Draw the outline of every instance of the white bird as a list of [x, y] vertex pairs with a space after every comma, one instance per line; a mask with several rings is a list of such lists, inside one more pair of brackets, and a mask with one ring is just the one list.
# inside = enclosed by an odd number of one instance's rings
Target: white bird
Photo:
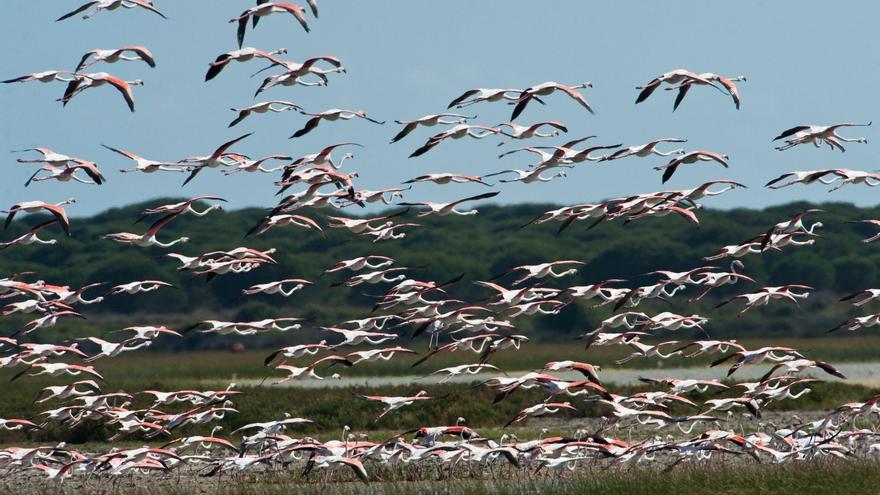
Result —
[[456, 206], [465, 202], [474, 201], [491, 198], [498, 195], [498, 192], [491, 192], [469, 197], [447, 203], [426, 202], [410, 203], [398, 203], [403, 206], [425, 206], [430, 209], [419, 213], [417, 217], [423, 217], [435, 214], [440, 216], [444, 216], [452, 214], [465, 216], [478, 214], [478, 210], [474, 209], [463, 211], [457, 210]]

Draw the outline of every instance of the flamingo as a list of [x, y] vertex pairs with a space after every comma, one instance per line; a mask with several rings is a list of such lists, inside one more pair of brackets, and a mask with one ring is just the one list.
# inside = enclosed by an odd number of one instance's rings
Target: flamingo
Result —
[[777, 370], [784, 369], [787, 374], [795, 374], [809, 368], [816, 368], [820, 369], [826, 373], [841, 379], [847, 378], [835, 368], [827, 362], [810, 360], [801, 358], [782, 361], [776, 364], [761, 378], [761, 382], [767, 381]]
[[99, 72], [95, 73], [77, 73], [73, 80], [69, 82], [64, 95], [60, 100], [64, 107], [74, 97], [88, 89], [102, 86], [108, 84], [114, 87], [124, 98], [131, 112], [135, 112], [134, 103], [134, 98], [132, 86], [139, 86], [144, 84], [142, 80], [138, 79], [130, 81], [126, 81], [113, 76], [105, 72]]
[[513, 285], [518, 285], [530, 279], [550, 277], [555, 278], [560, 278], [577, 273], [578, 268], [573, 268], [559, 272], [554, 272], [553, 268], [562, 266], [571, 265], [582, 266], [587, 263], [575, 260], [560, 260], [551, 262], [533, 265], [522, 265], [509, 269], [493, 278], [492, 280], [498, 279], [515, 272], [525, 272], [523, 276], [514, 282]]
[[398, 203], [403, 206], [425, 206], [430, 209], [419, 213], [417, 217], [423, 217], [435, 214], [441, 216], [446, 216], [452, 214], [465, 216], [478, 214], [478, 210], [474, 209], [463, 211], [457, 210], [455, 207], [465, 202], [474, 201], [491, 198], [497, 196], [500, 192], [491, 192], [465, 198], [449, 203], [424, 202], [412, 203]]
[[446, 383], [458, 376], [465, 374], [474, 375], [486, 370], [498, 370], [497, 366], [485, 363], [473, 363], [443, 368], [432, 372], [429, 376], [444, 374], [446, 375], [437, 383]]
[[130, 151], [122, 150], [101, 144], [104, 148], [131, 159], [136, 163], [135, 168], [129, 169], [120, 169], [120, 173], [129, 173], [133, 172], [152, 173], [158, 171], [185, 172], [187, 167], [175, 163], [150, 160], [142, 157]]
[[36, 81], [43, 83], [49, 83], [57, 81], [61, 82], [68, 83], [75, 78], [66, 76], [74, 76], [77, 72], [66, 70], [51, 70], [32, 73], [6, 80], [0, 81], [5, 84], [16, 83], [24, 83]]
[[636, 104], [640, 103], [645, 100], [658, 88], [664, 83], [674, 86], [689, 81], [696, 81], [705, 85], [709, 85], [722, 92], [724, 91], [711, 81], [704, 78], [698, 74], [684, 69], [677, 69], [663, 74], [655, 78], [644, 86], [640, 86], [635, 89], [641, 90], [636, 100]]
[[[396, 263], [395, 259], [389, 257], [377, 255], [369, 255], [340, 261], [325, 270], [324, 273], [332, 273], [346, 269], [354, 271], [359, 271], [365, 268], [372, 270], [384, 268]], [[378, 261], [378, 263], [369, 263], [372, 261]]]
[[86, 340], [98, 345], [100, 348], [100, 352], [84, 360], [84, 362], [92, 362], [103, 357], [114, 357], [120, 355], [121, 353], [131, 351], [150, 346], [153, 341], [138, 337], [134, 337], [126, 339], [120, 342], [111, 342], [95, 337], [87, 337], [79, 340]]
[[200, 211], [197, 210], [192, 206], [198, 202], [208, 200], [226, 202], [223, 198], [215, 196], [198, 196], [178, 203], [168, 204], [146, 209], [142, 212], [141, 216], [135, 223], [139, 222], [151, 215], [167, 215], [174, 214], [176, 215], [188, 213], [198, 217], [202, 217], [216, 209], [222, 209], [219, 203], [211, 205]]
[[38, 237], [39, 232], [44, 228], [45, 228], [59, 221], [53, 218], [53, 219], [40, 223], [29, 230], [29, 232], [15, 239], [6, 242], [0, 243], [0, 250], [8, 248], [12, 246], [21, 245], [39, 244], [46, 245], [53, 245], [58, 242], [56, 239], [44, 240]]
[[119, 243], [135, 245], [141, 247], [145, 247], [156, 246], [166, 248], [174, 245], [178, 243], [184, 243], [189, 241], [188, 237], [181, 237], [175, 240], [164, 243], [157, 240], [156, 235], [161, 229], [181, 213], [171, 213], [156, 221], [145, 233], [141, 235], [126, 232], [107, 234], [101, 238], [111, 240]]
[[313, 469], [327, 469], [334, 465], [348, 466], [363, 483], [368, 484], [369, 478], [365, 468], [359, 459], [341, 456], [316, 456], [311, 458], [303, 475], [307, 475]]
[[863, 137], [855, 138], [846, 138], [837, 134], [837, 130], [843, 127], [865, 127], [870, 126], [872, 122], [865, 123], [846, 122], [826, 126], [816, 125], [802, 125], [793, 127], [782, 132], [772, 140], [775, 141], [786, 138], [785, 144], [776, 148], [780, 152], [801, 144], [811, 143], [818, 148], [824, 141], [832, 150], [836, 148], [843, 152], [845, 151], [842, 142], [850, 142], [867, 143], [867, 139]]
[[86, 3], [74, 10], [56, 19], [56, 22], [64, 20], [84, 12], [86, 12], [82, 19], [88, 19], [103, 11], [112, 11], [121, 8], [127, 9], [140, 8], [145, 9], [154, 13], [167, 20], [167, 17], [163, 14], [148, 0], [93, 0]]
[[[880, 220], [874, 219], [869, 219], [865, 220], [850, 221], [847, 223], [866, 223], [876, 227], [880, 227]], [[880, 238], [880, 231], [877, 234], [861, 240], [862, 243], [869, 243], [874, 241]]]
[[[490, 135], [494, 135], [502, 132], [498, 128], [481, 125], [471, 124], [459, 124], [446, 131], [436, 134], [428, 139], [424, 145], [416, 150], [409, 156], [410, 158], [422, 155], [439, 144], [447, 138], [456, 139], [460, 139], [466, 137], [471, 137], [475, 139], [482, 139]], [[479, 134], [479, 130], [485, 131]]]
[[205, 81], [209, 81], [214, 78], [232, 61], [241, 62], [245, 62], [257, 58], [263, 58], [273, 63], [281, 65], [282, 61], [274, 56], [288, 52], [284, 47], [270, 52], [266, 52], [252, 47], [246, 47], [219, 55], [210, 65], [205, 77]]
[[619, 150], [601, 160], [613, 160], [625, 158], [632, 156], [643, 157], [654, 155], [665, 157], [672, 155], [681, 155], [685, 154], [685, 149], [679, 148], [666, 152], [661, 152], [656, 149], [657, 145], [663, 143], [683, 143], [688, 141], [686, 139], [678, 138], [662, 138], [654, 140], [642, 145], [638, 145], [630, 146], [624, 149]]
[[37, 395], [34, 401], [35, 404], [43, 403], [53, 399], [58, 399], [63, 400], [79, 396], [93, 395], [101, 392], [99, 385], [92, 380], [79, 380], [68, 385], [50, 386], [44, 387]]
[[436, 184], [443, 185], [451, 183], [476, 183], [491, 187], [491, 185], [483, 181], [481, 177], [451, 173], [430, 173], [428, 174], [424, 174], [409, 180], [402, 182], [402, 184], [410, 184], [420, 182], [432, 182]]
[[356, 397], [371, 401], [379, 402], [384, 404], [384, 409], [375, 420], [377, 422], [388, 413], [410, 405], [417, 401], [426, 400], [432, 400], [433, 398], [428, 395], [428, 392], [422, 390], [413, 396], [385, 396], [359, 395]]
[[282, 365], [288, 359], [296, 359], [302, 357], [314, 355], [322, 350], [331, 349], [326, 343], [325, 339], [316, 344], [304, 344], [285, 347], [272, 352], [264, 360], [264, 366], [269, 366], [280, 358]]
[[[283, 364], [276, 365], [274, 369], [287, 371], [290, 375], [273, 383], [278, 384], [293, 380], [300, 380], [308, 378], [312, 378], [318, 380], [322, 380], [325, 378], [316, 374], [315, 370], [318, 365], [329, 362], [342, 364], [348, 368], [354, 364], [343, 356], [330, 355], [320, 359], [305, 367], [299, 367]], [[336, 380], [340, 378], [339, 374], [335, 374], [330, 377]]]
[[701, 161], [714, 161], [719, 163], [726, 168], [729, 168], [727, 161], [730, 158], [726, 155], [709, 151], [700, 150], [690, 152], [675, 158], [665, 165], [653, 168], [656, 170], [664, 170], [661, 182], [665, 183], [671, 178], [680, 165], [697, 163]]
[[247, 27], [248, 21], [252, 19], [254, 28], [256, 27], [259, 18], [270, 15], [274, 13], [286, 13], [294, 16], [306, 32], [310, 31], [305, 15], [305, 10], [295, 4], [284, 2], [261, 2], [256, 6], [248, 9], [238, 16], [229, 20], [230, 23], [238, 23], [237, 39], [240, 49], [243, 43]]
[[214, 168], [224, 164], [223, 160], [227, 153], [227, 151], [230, 147], [253, 134], [254, 133], [248, 133], [228, 141], [217, 148], [211, 155], [205, 156], [188, 157], [181, 163], [193, 164], [190, 174], [181, 186], [184, 186], [196, 177], [197, 174], [206, 168]]
[[[78, 159], [73, 159], [74, 165], [69, 165], [62, 169], [54, 168], [51, 166], [45, 166], [40, 168], [31, 176], [25, 184], [26, 188], [32, 182], [39, 182], [49, 180], [57, 180], [61, 182], [73, 181], [93, 185], [101, 185], [107, 180], [100, 171], [96, 163]], [[90, 180], [80, 178], [75, 173], [80, 170], [84, 171]], [[42, 170], [49, 173], [43, 176], [37, 176]]]
[[21, 213], [25, 214], [36, 213], [44, 211], [50, 213], [57, 220], [69, 237], [70, 223], [65, 210], [63, 206], [76, 203], [75, 199], [70, 198], [61, 202], [52, 204], [41, 201], [28, 201], [16, 203], [8, 210], [0, 211], [0, 213], [6, 213], [7, 217], [4, 224], [4, 229], [8, 228], [16, 214]]
[[512, 179], [500, 179], [499, 182], [503, 183], [520, 182], [527, 184], [535, 182], [549, 182], [557, 178], [567, 177], [567, 173], [565, 171], [561, 171], [548, 175], [542, 175], [546, 169], [542, 168], [535, 168], [530, 170], [510, 169], [505, 170], [484, 175], [483, 178], [493, 177], [499, 175], [512, 173], [516, 175], [516, 178]]
[[666, 90], [673, 90], [677, 89], [678, 91], [673, 108], [673, 112], [676, 110], [692, 86], [705, 84], [702, 80], [709, 81], [718, 82], [722, 85], [732, 98], [737, 110], [740, 110], [741, 98], [735, 82], [746, 81], [746, 77], [742, 75], [730, 78], [726, 78], [718, 74], [712, 73], [702, 73], [698, 75], [701, 79], [689, 79], [676, 86], [667, 87]]
[[[308, 285], [312, 285], [313, 283], [304, 279], [290, 278], [262, 284], [257, 284], [242, 290], [242, 294], [247, 295], [251, 295], [260, 293], [271, 294], [279, 294], [285, 297], [289, 297], [294, 293]], [[294, 286], [284, 291], [284, 284], [290, 284]]]
[[383, 125], [385, 121], [378, 121], [367, 116], [364, 111], [358, 111], [343, 109], [336, 109], [334, 108], [318, 113], [300, 112], [304, 115], [311, 116], [303, 128], [295, 132], [290, 138], [295, 138], [300, 137], [308, 133], [317, 127], [323, 119], [331, 122], [339, 120], [350, 120], [354, 118], [358, 118], [366, 120], [375, 124]]
[[31, 365], [27, 368], [15, 375], [10, 381], [14, 381], [25, 375], [32, 377], [42, 375], [59, 376], [63, 375], [78, 376], [82, 374], [88, 374], [102, 381], [105, 379], [91, 366], [87, 366], [63, 363], [55, 363], [39, 362]]
[[[558, 136], [560, 131], [564, 133], [568, 132], [567, 128], [563, 123], [555, 121], [541, 122], [528, 126], [517, 124], [513, 122], [507, 122], [497, 125], [498, 128], [509, 127], [512, 133], [506, 133], [502, 130], [502, 134], [511, 138], [511, 140], [518, 140], [529, 139], [535, 137], [545, 138]], [[548, 133], [543, 133], [539, 130], [544, 126], [556, 129]], [[498, 144], [499, 147], [507, 143], [503, 141]]]
[[239, 115], [227, 126], [230, 128], [236, 125], [245, 119], [253, 113], [261, 114], [269, 112], [279, 113], [292, 110], [303, 111], [302, 107], [292, 102], [283, 100], [272, 100], [254, 104], [243, 108], [230, 108]]
[[803, 220], [806, 215], [824, 212], [820, 209], [808, 209], [798, 213], [790, 220], [776, 224], [767, 231], [761, 243], [761, 248], [764, 250], [774, 235], [785, 234], [804, 233], [812, 235], [814, 229], [823, 227], [822, 222], [816, 222], [808, 228], [804, 225]]
[[583, 88], [592, 88], [591, 82], [586, 82], [570, 86], [551, 81], [549, 81], [525, 89], [516, 101], [516, 105], [511, 116], [511, 120], [515, 120], [525, 108], [531, 100], [541, 96], [548, 96], [557, 91], [563, 92], [576, 101], [591, 114], [594, 112], [582, 95], [575, 90]]
[[543, 416], [549, 414], [554, 414], [564, 409], [575, 411], [578, 410], [568, 402], [556, 403], [554, 402], [544, 402], [528, 407], [522, 410], [513, 418], [505, 424], [502, 428], [504, 428], [520, 422], [529, 417]]
[[[114, 63], [121, 60], [128, 61], [143, 61], [152, 68], [157, 67], [154, 58], [150, 50], [145, 47], [132, 45], [113, 49], [96, 49], [90, 50], [83, 55], [74, 72], [78, 73], [83, 69], [91, 66], [99, 62]], [[127, 52], [133, 53], [133, 56], [125, 56]], [[90, 57], [93, 60], [89, 61]]]
[[260, 235], [275, 227], [281, 227], [293, 225], [307, 229], [317, 230], [323, 234], [323, 230], [317, 222], [310, 218], [302, 215], [290, 214], [282, 214], [280, 215], [274, 215], [262, 219], [260, 223], [245, 234], [246, 237], [253, 234]]
[[838, 301], [845, 302], [849, 302], [851, 301], [854, 306], [859, 307], [880, 298], [880, 289], [870, 288], [854, 292], [843, 297]]
[[[437, 114], [427, 115], [417, 119], [407, 121], [395, 120], [395, 123], [405, 126], [402, 130], [392, 138], [391, 143], [399, 141], [412, 132], [419, 126], [432, 127], [439, 124], [444, 125], [453, 125], [466, 124], [468, 120], [475, 119], [477, 116], [470, 116], [454, 113], [441, 113]], [[450, 120], [445, 120], [444, 117], [455, 117]]]
[[234, 154], [230, 154], [231, 157], [236, 158], [240, 158], [237, 162], [233, 169], [224, 172], [224, 175], [230, 175], [243, 172], [254, 173], [258, 172], [265, 173], [272, 173], [283, 169], [284, 165], [273, 168], [267, 168], [263, 167], [263, 163], [273, 160], [287, 161], [292, 159], [292, 157], [287, 155], [269, 155], [256, 160], [250, 160], [243, 156], [238, 156]]
[[[503, 89], [477, 88], [466, 91], [461, 95], [450, 102], [447, 109], [454, 107], [461, 108], [481, 102], [495, 102], [503, 100], [508, 100], [512, 102], [517, 101], [523, 90], [515, 89]], [[508, 95], [514, 92], [517, 96]]]
[[389, 361], [395, 354], [399, 353], [418, 354], [416, 351], [402, 347], [394, 347], [373, 349], [362, 351], [357, 351], [347, 354], [345, 357], [351, 361], [353, 365], [363, 362], [369, 362], [381, 360], [384, 361]]
[[[817, 182], [827, 185], [831, 184], [838, 179], [836, 178], [829, 180], [823, 178], [834, 173], [834, 169], [827, 169], [823, 170], [795, 171], [785, 173], [774, 179], [769, 182], [764, 186], [773, 189], [781, 189], [796, 184], [803, 184], [808, 185]], [[786, 179], [792, 179], [789, 181], [778, 185], [778, 183]]]

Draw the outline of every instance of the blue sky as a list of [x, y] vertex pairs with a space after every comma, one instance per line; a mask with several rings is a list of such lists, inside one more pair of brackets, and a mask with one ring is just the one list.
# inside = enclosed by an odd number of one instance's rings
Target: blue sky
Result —
[[[880, 79], [875, 31], [878, 5], [864, 1], [833, 9], [820, 2], [659, 2], [412, 1], [376, 2], [319, 0], [321, 19], [308, 18], [313, 32], [306, 34], [294, 19], [279, 14], [263, 19], [255, 31], [249, 30], [244, 44], [266, 50], [287, 47], [287, 60], [301, 61], [316, 55], [340, 56], [348, 71], [323, 88], [277, 87], [254, 100], [252, 96], [261, 79], [248, 77], [263, 63], [234, 64], [209, 83], [202, 81], [209, 62], [222, 52], [236, 49], [235, 26], [226, 22], [253, 4], [249, 1], [156, 1], [169, 20], [141, 11], [104, 12], [87, 21], [77, 17], [58, 23], [52, 21], [81, 2], [11, 0], [7, 12], [15, 12], [15, 22], [4, 25], [0, 54], [4, 79], [35, 71], [73, 68], [85, 50], [135, 44], [150, 47], [159, 64], [154, 70], [141, 63], [119, 63], [92, 67], [128, 79], [143, 78], [145, 86], [135, 88], [137, 113], [130, 113], [119, 95], [107, 87], [85, 92], [63, 109], [57, 101], [65, 86], [34, 83], [0, 86], [0, 151], [40, 146], [98, 162], [109, 181], [102, 187], [44, 182], [22, 187], [34, 168], [16, 163], [10, 153], [0, 169], [0, 192], [6, 204], [21, 200], [78, 198], [71, 215], [88, 215], [111, 207], [160, 196], [222, 195], [235, 207], [274, 204], [274, 176], [239, 174], [229, 177], [210, 169], [181, 190], [181, 174], [118, 174], [133, 164], [100, 147], [101, 142], [162, 161], [209, 153], [221, 143], [246, 132], [256, 133], [234, 149], [253, 157], [278, 153], [299, 156], [340, 140], [364, 143], [346, 169], [361, 174], [357, 186], [376, 190], [428, 172], [454, 172], [479, 175], [533, 163], [526, 154], [498, 159], [497, 139], [447, 141], [420, 158], [406, 158], [439, 128], [421, 128], [397, 144], [387, 144], [400, 127], [392, 123], [444, 110], [447, 103], [467, 89], [478, 87], [524, 87], [549, 80], [570, 84], [591, 80], [594, 87], [583, 92], [597, 113], [591, 116], [566, 96], [552, 95], [546, 107], [531, 105], [517, 121], [560, 120], [569, 126], [569, 134], [557, 140], [533, 140], [529, 144], [561, 143], [567, 139], [597, 133], [599, 143], [640, 144], [659, 137], [684, 137], [688, 149], [708, 149], [730, 155], [730, 170], [708, 162], [680, 170], [667, 186], [684, 189], [710, 179], [731, 178], [751, 186], [705, 202], [708, 207], [761, 206], [800, 199], [849, 201], [875, 205], [877, 190], [855, 185], [829, 195], [821, 185], [769, 191], [762, 184], [785, 171], [832, 167], [875, 170], [875, 127], [850, 130], [847, 135], [868, 137], [869, 145], [851, 143], [846, 154], [806, 146], [780, 153], [769, 142], [778, 132], [798, 124], [868, 121], [879, 115], [876, 89]], [[568, 204], [661, 189], [660, 174], [651, 167], [665, 163], [660, 157], [581, 165], [565, 179], [545, 184], [505, 184], [495, 200], [501, 203], [548, 201]], [[706, 87], [691, 92], [679, 110], [671, 114], [673, 94], [663, 91], [635, 106], [636, 86], [675, 68], [749, 77], [740, 84], [743, 106], [736, 112], [730, 99]], [[253, 116], [231, 130], [226, 127], [235, 115], [230, 109], [266, 99], [286, 99], [315, 112], [334, 107], [360, 109], [388, 124], [379, 126], [363, 121], [324, 123], [302, 139], [286, 139], [307, 120], [296, 112]], [[417, 184], [406, 200], [448, 200], [484, 192], [483, 186]], [[508, 119], [511, 106], [485, 103], [466, 109], [480, 117], [474, 122], [493, 126]]]

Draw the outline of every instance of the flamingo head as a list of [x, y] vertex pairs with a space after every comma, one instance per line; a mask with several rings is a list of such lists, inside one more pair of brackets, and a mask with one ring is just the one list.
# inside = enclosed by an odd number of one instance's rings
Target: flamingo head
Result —
[[128, 81], [129, 86], [130, 85], [143, 86], [144, 84], [143, 80], [139, 79], [134, 79], [136, 80]]
[[340, 374], [338, 373], [333, 373], [329, 378], [336, 380], [340, 380], [342, 378]]

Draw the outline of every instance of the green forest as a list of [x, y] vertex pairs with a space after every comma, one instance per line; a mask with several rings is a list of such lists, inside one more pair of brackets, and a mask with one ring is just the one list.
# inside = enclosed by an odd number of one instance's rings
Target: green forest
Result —
[[[747, 271], [760, 285], [742, 283], [717, 289], [697, 304], [686, 301], [697, 294], [692, 286], [669, 302], [651, 299], [634, 309], [651, 314], [663, 311], [703, 315], [711, 320], [705, 329], [714, 337], [819, 337], [849, 316], [872, 312], [870, 307], [859, 310], [836, 300], [847, 293], [876, 285], [880, 261], [880, 245], [859, 242], [876, 232], [870, 225], [847, 222], [880, 217], [880, 208], [859, 208], [847, 203], [794, 203], [762, 209], [699, 210], [699, 228], [675, 216], [645, 219], [625, 225], [619, 220], [587, 229], [591, 221], [577, 222], [559, 235], [559, 222], [521, 227], [540, 213], [558, 207], [547, 203], [501, 206], [484, 205], [477, 216], [415, 219], [414, 211], [403, 217], [424, 226], [410, 231], [405, 239], [373, 243], [348, 231], [324, 228], [326, 234], [294, 227], [274, 229], [261, 236], [243, 237], [266, 212], [257, 208], [214, 212], [202, 218], [183, 215], [161, 231], [161, 238], [171, 239], [184, 234], [192, 240], [166, 250], [120, 245], [99, 237], [110, 232], [143, 232], [148, 223], [133, 224], [144, 208], [173, 201], [161, 198], [147, 203], [115, 208], [88, 218], [71, 218], [71, 238], [54, 228], [50, 231], [60, 242], [52, 247], [16, 246], [0, 252], [0, 276], [33, 271], [22, 278], [75, 287], [99, 281], [111, 285], [146, 279], [162, 279], [178, 287], [144, 294], [111, 296], [100, 304], [80, 307], [86, 320], [63, 320], [52, 330], [41, 330], [44, 336], [86, 334], [137, 324], [166, 324], [179, 329], [205, 319], [245, 321], [271, 317], [293, 316], [309, 318], [308, 326], [331, 325], [348, 318], [365, 317], [385, 286], [331, 287], [332, 282], [345, 279], [346, 273], [322, 275], [323, 270], [341, 259], [370, 254], [392, 256], [409, 269], [408, 276], [420, 280], [444, 281], [461, 274], [464, 278], [448, 290], [449, 296], [477, 303], [495, 293], [472, 282], [486, 280], [516, 265], [567, 259], [587, 262], [576, 275], [543, 281], [548, 288], [581, 285], [612, 278], [626, 279], [620, 288], [652, 284], [657, 278], [643, 274], [656, 269], [684, 270], [707, 264], [701, 257], [712, 255], [723, 245], [742, 243], [809, 207], [825, 210], [808, 218], [824, 224], [814, 246], [795, 246], [742, 258]], [[265, 265], [248, 273], [221, 275], [211, 282], [178, 269], [177, 261], [164, 255], [172, 251], [190, 256], [238, 247], [276, 248], [277, 265]], [[610, 308], [593, 309], [594, 301], [583, 301], [567, 306], [559, 315], [517, 318], [517, 331], [541, 341], [569, 341], [611, 314]], [[807, 284], [818, 289], [799, 306], [780, 300], [738, 316], [740, 306], [734, 305], [713, 309], [719, 301], [764, 285]], [[248, 346], [272, 346], [285, 337], [277, 335], [230, 338], [192, 334], [183, 339], [166, 339], [153, 349], [191, 349], [222, 348], [234, 340], [246, 339]], [[288, 298], [277, 295], [242, 296], [242, 290], [254, 284], [295, 277], [316, 282]], [[41, 220], [36, 216], [18, 217], [4, 233], [4, 239], [13, 239]], [[305, 213], [323, 225], [336, 212], [324, 209]], [[26, 316], [6, 319], [7, 327], [26, 321]], [[730, 257], [710, 264], [728, 269]], [[99, 295], [104, 288], [96, 288], [87, 295]]]

